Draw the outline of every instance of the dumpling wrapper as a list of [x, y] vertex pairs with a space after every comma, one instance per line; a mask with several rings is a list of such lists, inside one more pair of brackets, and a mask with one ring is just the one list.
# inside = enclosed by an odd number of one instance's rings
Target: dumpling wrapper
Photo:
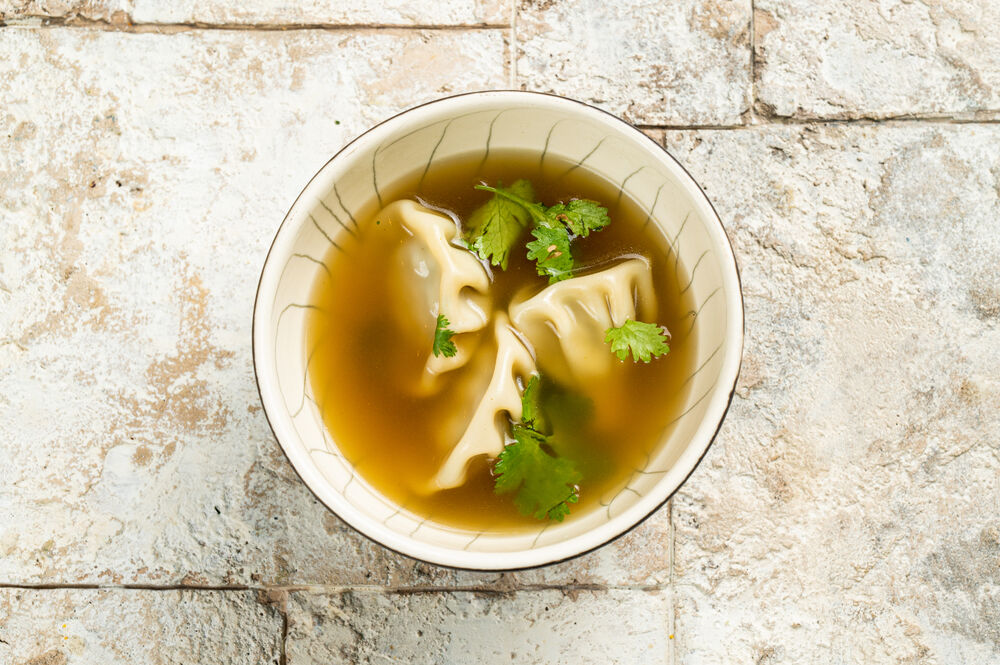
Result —
[[453, 244], [459, 234], [459, 229], [453, 220], [412, 200], [399, 200], [385, 207], [376, 218], [398, 223], [410, 236], [397, 251], [393, 268], [401, 273], [394, 282], [400, 286], [393, 309], [400, 316], [411, 317], [405, 325], [434, 328], [438, 314], [444, 314], [449, 322], [448, 328], [455, 332], [456, 354], [450, 358], [429, 353], [419, 387], [422, 392], [432, 392], [439, 375], [463, 366], [470, 360], [479, 340], [467, 334], [484, 329], [488, 325], [491, 298], [489, 290], [490, 278], [485, 268], [472, 253]]
[[534, 355], [513, 327], [505, 314], [498, 313], [494, 323], [494, 329], [497, 347], [496, 359], [489, 384], [465, 431], [446, 459], [433, 481], [430, 490], [434, 491], [456, 487], [465, 482], [468, 464], [472, 458], [481, 455], [497, 456], [502, 450], [507, 440], [508, 420], [519, 421], [522, 416], [521, 393], [530, 376], [537, 374]]
[[529, 377], [538, 373], [536, 358], [544, 363], [544, 368], [554, 379], [591, 397], [595, 401], [597, 426], [615, 419], [602, 411], [600, 393], [617, 389], [610, 370], [617, 359], [604, 339], [607, 328], [623, 325], [627, 320], [655, 319], [656, 307], [649, 261], [638, 256], [600, 272], [563, 281], [547, 287], [532, 298], [513, 301], [509, 317], [498, 314], [494, 327], [498, 348], [492, 378], [464, 433], [435, 477], [431, 491], [455, 487], [464, 483], [469, 460], [479, 455], [498, 456], [507, 441], [508, 419], [518, 422], [522, 416], [521, 392]]
[[607, 328], [622, 326], [627, 319], [654, 321], [657, 307], [654, 294], [650, 264], [646, 258], [636, 257], [599, 272], [558, 282], [548, 286], [535, 296], [525, 300], [515, 300], [509, 308], [512, 324], [529, 339], [546, 372], [563, 384], [590, 392], [608, 375], [613, 362], [619, 362], [604, 339]]

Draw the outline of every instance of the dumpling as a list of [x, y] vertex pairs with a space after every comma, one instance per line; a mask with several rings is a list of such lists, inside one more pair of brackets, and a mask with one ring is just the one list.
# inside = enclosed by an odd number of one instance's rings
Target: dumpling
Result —
[[500, 313], [495, 317], [494, 328], [497, 350], [492, 376], [485, 392], [460, 439], [450, 453], [434, 479], [432, 491], [457, 487], [465, 482], [467, 465], [471, 459], [479, 455], [497, 456], [506, 444], [506, 434], [509, 428], [508, 420], [519, 421], [522, 416], [521, 393], [529, 378], [537, 372], [534, 356], [531, 350], [513, 327], [505, 314]]
[[478, 345], [478, 338], [466, 334], [484, 329], [489, 321], [490, 299], [489, 291], [490, 277], [485, 268], [472, 253], [452, 244], [460, 232], [452, 219], [411, 200], [399, 200], [384, 208], [376, 218], [398, 224], [409, 236], [398, 249], [393, 266], [400, 274], [394, 282], [401, 285], [393, 311], [407, 319], [406, 325], [433, 329], [439, 314], [446, 315], [450, 329], [456, 333], [454, 340], [458, 351], [452, 358], [429, 354], [420, 386], [425, 391], [433, 389], [437, 377], [441, 374], [465, 365]]
[[642, 257], [634, 257], [606, 270], [552, 284], [530, 299], [517, 299], [509, 306], [512, 324], [527, 337], [544, 365], [543, 370], [564, 384], [586, 388], [607, 375], [615, 357], [604, 340], [607, 328], [623, 325], [626, 319], [655, 321], [656, 305], [649, 261]]
[[[533, 297], [515, 300], [509, 308], [510, 316], [498, 314], [494, 324], [497, 352], [491, 380], [466, 429], [435, 477], [431, 491], [455, 487], [464, 483], [468, 461], [479, 455], [497, 456], [507, 441], [508, 421], [518, 422], [522, 416], [521, 393], [530, 376], [538, 373], [536, 358], [544, 360], [543, 371], [559, 382], [589, 394], [614, 388], [609, 369], [617, 360], [604, 340], [606, 328], [622, 325], [627, 319], [655, 320], [656, 309], [649, 261], [638, 256], [600, 272], [559, 282], [549, 286]], [[598, 425], [607, 418], [599, 409], [595, 416]]]

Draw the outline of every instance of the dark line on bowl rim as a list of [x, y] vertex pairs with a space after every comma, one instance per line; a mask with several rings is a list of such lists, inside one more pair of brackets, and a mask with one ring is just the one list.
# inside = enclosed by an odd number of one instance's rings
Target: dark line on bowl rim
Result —
[[[307, 213], [310, 220], [315, 227], [333, 247], [340, 251], [344, 251], [342, 247], [336, 242], [332, 238], [319, 224], [314, 215]], [[270, 255], [270, 250], [265, 258], [265, 264]]]
[[[295, 302], [290, 302], [278, 313], [278, 322], [280, 322], [281, 317], [288, 311], [293, 308], [296, 308], [306, 310], [325, 311], [320, 306], [309, 304], [303, 304]], [[276, 323], [276, 328], [278, 327], [278, 323]]]
[[[695, 278], [695, 272], [706, 255], [710, 254], [712, 250], [705, 249], [696, 261], [690, 272], [690, 278], [687, 285], [678, 294], [682, 295], [688, 291], [691, 287]], [[679, 264], [679, 260], [675, 262], [675, 278], [676, 276], [676, 268]]]
[[489, 157], [491, 149], [491, 145], [495, 123], [504, 112], [509, 109], [503, 109], [496, 114], [491, 121], [489, 127], [485, 152], [479, 166], [480, 171], [486, 163]]
[[[740, 270], [731, 239], [713, 203], [687, 169], [661, 144], [628, 122], [609, 112], [581, 101], [549, 93], [517, 90], [485, 90], [458, 94], [429, 101], [406, 109], [375, 125], [356, 137], [338, 151], [313, 175], [293, 202], [276, 231], [264, 259], [255, 295], [251, 323], [251, 356], [254, 373], [254, 379], [264, 416], [275, 442], [298, 478], [316, 499], [349, 528], [367, 540], [387, 550], [411, 560], [443, 568], [476, 572], [511, 572], [532, 570], [562, 563], [585, 556], [617, 540], [637, 528], [670, 501], [696, 470], [715, 442], [731, 406], [741, 370], [746, 331], [745, 307]], [[253, 344], [256, 326], [256, 315], [265, 268], [276, 242], [291, 213], [305, 192], [324, 169], [336, 158], [359, 140], [379, 127], [412, 110], [447, 100], [491, 92], [516, 92], [520, 94], [546, 96], [572, 102], [603, 114], [628, 127], [655, 146], [672, 160], [690, 180], [707, 203], [722, 231], [730, 250], [736, 275], [742, 322], [739, 355], [739, 362], [727, 400], [715, 429], [705, 448], [690, 470], [676, 487], [665, 498], [644, 516], [614, 536], [590, 548], [563, 558], [527, 566], [504, 568], [479, 568], [450, 565], [426, 560], [400, 551], [388, 546], [365, 533], [342, 517], [325, 502], [302, 477], [278, 438], [263, 400], [259, 376], [257, 372], [256, 351]]]
[[[338, 182], [334, 182], [332, 186], [335, 196], [337, 199], [338, 203], [341, 207], [347, 214], [349, 218], [352, 222], [356, 229], [360, 230], [359, 224], [352, 213], [344, 204], [337, 188]], [[320, 170], [326, 166], [324, 165]]]
[[[294, 412], [289, 412], [290, 417], [294, 420], [303, 410], [308, 399], [309, 384], [308, 379], [309, 366], [312, 362], [313, 358], [323, 344], [322, 339], [307, 354], [302, 385], [302, 397], [298, 406]], [[322, 419], [322, 414], [319, 415]]]
[[306, 259], [320, 266], [326, 272], [327, 276], [332, 278], [332, 276], [329, 269], [324, 262], [311, 256], [307, 254], [301, 253], [294, 253], [290, 257], [296, 257]]
[[685, 215], [677, 232], [672, 240], [668, 239], [669, 249], [674, 258], [674, 264], [675, 277], [677, 274], [677, 269], [679, 262], [679, 238], [688, 223], [692, 210], [689, 210]]
[[457, 118], [451, 118], [446, 123], [428, 158], [424, 169], [418, 182], [417, 191], [421, 191], [426, 176], [430, 169], [437, 151], [443, 142], [450, 127]]
[[345, 224], [343, 222], [340, 218], [326, 203], [323, 199], [318, 199], [320, 204], [337, 222], [341, 227], [353, 236], [356, 236], [356, 232]]
[[[482, 111], [471, 111], [446, 120], [442, 120], [421, 126], [408, 132], [388, 143], [382, 143], [375, 147], [372, 157], [372, 174], [373, 184], [380, 207], [384, 207], [383, 199], [378, 186], [376, 164], [377, 156], [394, 145], [420, 132], [436, 126], [442, 123], [446, 123], [446, 127], [438, 142], [438, 146], [443, 139], [449, 125], [457, 120], [484, 112]], [[440, 100], [434, 100], [407, 109], [375, 125], [356, 137], [329, 160], [320, 170], [324, 168], [346, 148], [366, 134], [380, 126], [407, 112]], [[494, 116], [493, 123], [506, 109]], [[430, 168], [430, 162], [433, 158], [433, 152], [427, 166]], [[487, 157], [490, 148], [487, 144]], [[421, 177], [421, 182], [426, 174], [426, 169], [423, 177]], [[455, 96], [465, 96], [463, 95], [452, 95]], [[474, 93], [464, 93], [467, 94], [476, 94]], [[437, 147], [433, 150], [436, 152]]]
[[722, 348], [723, 344], [721, 342], [712, 352], [704, 362], [693, 372], [687, 377], [681, 387], [682, 388], [685, 386], [707, 366], [715, 356]]
[[565, 177], [577, 169], [582, 168], [586, 161], [597, 152], [608, 138], [607, 136], [601, 138], [598, 142], [583, 158], [578, 161], [559, 176], [558, 175], [557, 180]]
[[544, 165], [544, 160], [547, 154], [551, 138], [556, 128], [561, 123], [567, 119], [563, 118], [564, 119], [557, 120], [550, 128], [547, 134], [545, 143], [541, 155], [539, 159], [539, 166], [540, 168]]
[[[372, 174], [372, 182], [373, 186], [380, 208], [384, 207], [383, 200], [379, 188], [377, 179], [376, 162], [377, 157], [379, 150], [379, 146], [376, 147], [372, 154], [372, 162], [371, 166]], [[317, 174], [325, 168], [329, 161], [317, 171]], [[330, 161], [338, 155], [339, 155], [341, 151], [338, 151]], [[307, 187], [311, 184], [312, 180], [305, 186]], [[279, 233], [281, 227], [279, 225]], [[289, 213], [292, 211], [289, 209]], [[282, 226], [284, 222], [283, 219]], [[287, 213], [286, 218], [287, 220]], [[294, 202], [293, 205], [294, 208]], [[276, 235], [277, 238], [277, 232]]]
[[[644, 164], [631, 173], [622, 180], [619, 190], [615, 205], [619, 205], [624, 194], [627, 183], [631, 178], [639, 173], [644, 169], [648, 167]], [[646, 224], [643, 224], [643, 229], [645, 228]], [[654, 205], [655, 207], [655, 200]]]
[[[647, 227], [649, 223], [652, 219], [653, 215], [663, 188], [667, 183], [665, 182], [658, 187], [653, 203], [650, 207], [645, 220], [641, 228], [642, 228], [643, 232]], [[668, 243], [669, 245], [669, 239], [667, 239]]]
[[[685, 319], [690, 315], [692, 318], [688, 330], [685, 332], [683, 337], [678, 336], [676, 340], [679, 344], [685, 342], [690, 336], [693, 331], [699, 317], [704, 308], [721, 289], [721, 286], [713, 290], [698, 307], [698, 309], [689, 311], [683, 318]], [[674, 337], [670, 339], [673, 341]]]

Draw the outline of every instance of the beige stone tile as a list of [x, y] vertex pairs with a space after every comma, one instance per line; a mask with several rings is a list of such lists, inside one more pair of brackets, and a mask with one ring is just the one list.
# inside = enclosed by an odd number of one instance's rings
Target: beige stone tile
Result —
[[502, 31], [263, 32], [203, 31], [166, 35], [7, 27], [0, 46], [0, 303], [0, 540], [0, 583], [210, 583], [429, 584], [454, 576], [388, 553], [350, 531], [316, 502], [285, 462], [260, 410], [250, 355], [251, 310], [260, 266], [278, 224], [306, 181], [345, 142], [372, 124], [409, 105], [452, 92], [500, 85], [505, 81]]
[[863, 0], [840, 2], [815, 2], [811, 0], [758, 0], [755, 4], [755, 42], [758, 64], [756, 71], [758, 97], [764, 109], [782, 116], [847, 118], [899, 116], [913, 114], [979, 114], [995, 117], [1000, 111], [1000, 17], [1000, 5], [993, 0], [871, 2]]
[[260, 600], [255, 592], [235, 591], [186, 591], [112, 590], [46, 590], [2, 589], [0, 593], [0, 662], [33, 665], [61, 665], [81, 663], [145, 663], [164, 665], [198, 662], [254, 665], [280, 662], [283, 619], [276, 607]]
[[0, 21], [31, 17], [80, 18], [89, 20], [127, 23], [132, 0], [0, 0]]
[[319, 0], [288, 2], [284, 0], [173, 0], [169, 2], [158, 0], [0, 0], [0, 20], [38, 16], [64, 18], [80, 18], [115, 22], [124, 25], [128, 23], [186, 23], [240, 25], [459, 25], [510, 25], [513, 0], [353, 0], [349, 2], [326, 2]]
[[356, 591], [330, 595], [293, 593], [289, 602], [289, 631], [286, 645], [288, 665], [325, 662], [438, 664], [443, 663], [519, 664], [576, 663], [587, 664], [630, 663], [654, 665], [667, 662], [670, 603], [667, 592], [548, 590], [500, 594], [453, 592], [395, 594]]
[[516, 18], [516, 81], [524, 89], [552, 92], [590, 102], [637, 124], [737, 124], [750, 105], [749, 0], [685, 0], [674, 3], [646, 0], [607, 2], [602, 0], [520, 1]]
[[581, 557], [556, 565], [510, 574], [500, 584], [511, 582], [520, 585], [560, 585], [564, 584], [583, 585], [641, 586], [645, 587], [664, 586], [669, 582], [670, 566], [670, 515], [667, 507], [663, 507], [639, 526], [609, 544]]
[[903, 124], [786, 126], [735, 131], [667, 132], [667, 145], [702, 183], [727, 225], [741, 265], [747, 316], [744, 366], [736, 397], [718, 441], [674, 501], [677, 661], [688, 665], [733, 662], [994, 663], [1000, 643], [1000, 484], [1000, 270], [1000, 199], [1000, 126]]
[[[432, 54], [441, 49], [483, 51], [454, 66], [488, 81], [499, 80], [501, 43], [490, 33], [428, 33], [428, 40], [405, 33], [347, 35], [188, 33], [171, 36], [17, 30], [8, 46], [13, 70], [2, 80], [11, 100], [3, 119], [14, 128], [0, 177], [5, 194], [4, 242], [17, 251], [3, 261], [0, 319], [8, 332], [0, 351], [0, 410], [9, 415], [10, 436], [1, 445], [21, 460], [4, 498], [23, 524], [0, 529], [0, 580], [15, 582], [281, 583], [502, 586], [562, 584], [662, 585], [669, 575], [669, 515], [663, 509], [636, 530], [594, 553], [556, 566], [504, 576], [446, 571], [394, 555], [355, 534], [314, 500], [283, 459], [260, 412], [249, 357], [249, 314], [258, 269], [276, 224], [302, 184], [346, 139], [420, 95], [476, 84], [455, 71], [387, 93], [365, 86], [364, 67], [377, 67], [394, 47]], [[42, 74], [49, 86], [32, 91], [22, 65]], [[132, 63], [113, 56], [119, 50], [136, 55]], [[251, 88], [241, 93], [248, 70]]]
[[285, 0], [253, 0], [246, 2], [235, 0], [177, 0], [167, 3], [156, 0], [133, 0], [133, 19], [138, 22], [185, 22], [263, 24], [348, 24], [423, 25], [510, 24], [512, 0], [353, 0], [349, 2], [331, 2], [320, 0], [307, 0], [300, 2], [289, 2]]

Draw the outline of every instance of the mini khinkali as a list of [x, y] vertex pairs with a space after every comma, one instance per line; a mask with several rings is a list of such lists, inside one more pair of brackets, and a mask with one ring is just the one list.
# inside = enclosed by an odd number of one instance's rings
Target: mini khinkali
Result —
[[465, 483], [466, 471], [469, 460], [479, 455], [497, 456], [504, 447], [510, 420], [519, 421], [522, 416], [521, 393], [529, 378], [537, 372], [535, 361], [532, 351], [514, 328], [505, 314], [498, 313], [494, 323], [497, 351], [491, 379], [464, 433], [452, 450], [435, 478], [433, 490], [452, 488]]
[[637, 256], [605, 270], [555, 283], [528, 299], [517, 299], [510, 305], [510, 317], [513, 324], [532, 344], [545, 372], [564, 385], [587, 388], [608, 375], [612, 362], [618, 362], [605, 340], [606, 329], [623, 325], [627, 319], [655, 321], [656, 307], [649, 260]]
[[428, 357], [419, 387], [424, 391], [433, 390], [438, 375], [462, 366], [468, 362], [479, 341], [476, 337], [467, 334], [484, 329], [489, 321], [490, 295], [489, 291], [490, 279], [486, 269], [471, 252], [453, 244], [460, 232], [453, 220], [412, 200], [399, 200], [384, 208], [375, 219], [398, 224], [410, 235], [397, 250], [393, 268], [401, 273], [394, 282], [401, 286], [395, 297], [400, 300], [392, 310], [408, 318], [405, 325], [434, 329], [438, 314], [446, 316], [449, 322], [448, 328], [456, 333], [454, 340], [458, 351], [453, 357], [435, 356], [429, 351], [432, 340], [428, 340]]

